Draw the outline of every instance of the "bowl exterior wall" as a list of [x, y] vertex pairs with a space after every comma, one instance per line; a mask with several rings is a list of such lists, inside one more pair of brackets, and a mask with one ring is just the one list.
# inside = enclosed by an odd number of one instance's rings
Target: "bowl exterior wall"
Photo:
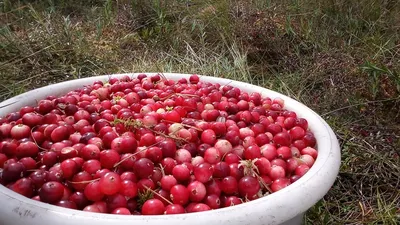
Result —
[[[34, 225], [50, 224], [67, 225], [77, 224], [100, 225], [121, 225], [125, 224], [136, 225], [155, 225], [162, 224], [166, 225], [187, 224], [195, 225], [208, 224], [250, 225], [300, 224], [304, 213], [327, 193], [333, 184], [339, 171], [340, 161], [340, 146], [334, 133], [327, 123], [316, 113], [298, 101], [276, 92], [257, 86], [241, 82], [206, 76], [201, 76], [200, 80], [234, 86], [248, 92], [259, 92], [264, 97], [281, 97], [285, 102], [285, 107], [296, 112], [298, 116], [307, 119], [311, 130], [317, 139], [319, 155], [312, 168], [300, 179], [286, 188], [275, 193], [256, 200], [235, 206], [212, 211], [197, 213], [174, 215], [148, 216], [122, 216], [106, 214], [91, 213], [75, 210], [66, 209], [26, 198], [0, 185], [0, 201], [2, 205], [0, 209], [0, 225], [23, 225], [27, 224]], [[30, 91], [0, 103], [0, 116], [4, 116], [8, 113], [18, 110], [22, 106], [35, 104], [37, 100], [43, 99], [49, 95], [60, 95], [93, 83], [98, 80], [106, 81], [111, 77], [121, 77], [127, 75], [134, 77], [139, 74], [117, 74], [92, 77], [58, 83]], [[163, 73], [167, 78], [177, 80], [182, 77], [189, 78], [190, 74]], [[155, 73], [145, 73], [150, 75]]]

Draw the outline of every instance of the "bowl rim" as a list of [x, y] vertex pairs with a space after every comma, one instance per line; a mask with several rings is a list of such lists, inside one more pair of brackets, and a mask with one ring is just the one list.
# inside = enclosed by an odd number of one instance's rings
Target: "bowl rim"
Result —
[[[299, 117], [307, 117], [308, 119], [310, 130], [314, 133], [317, 140], [319, 154], [314, 164], [306, 174], [294, 183], [279, 191], [261, 198], [237, 205], [209, 211], [193, 213], [170, 215], [156, 215], [148, 216], [142, 215], [138, 217], [133, 216], [129, 217], [121, 215], [105, 214], [94, 213], [64, 208], [37, 201], [27, 198], [12, 191], [0, 184], [0, 197], [4, 196], [10, 199], [14, 199], [21, 204], [31, 205], [34, 208], [52, 212], [62, 215], [73, 215], [84, 218], [97, 219], [103, 219], [117, 221], [158, 221], [167, 219], [178, 221], [196, 219], [203, 217], [213, 216], [217, 214], [226, 215], [233, 213], [243, 212], [250, 208], [257, 209], [268, 202], [280, 199], [285, 200], [278, 203], [277, 207], [290, 207], [287, 202], [301, 202], [308, 198], [308, 202], [302, 204], [303, 208], [286, 212], [282, 219], [277, 218], [276, 221], [281, 222], [287, 219], [303, 213], [324, 196], [333, 184], [339, 171], [340, 161], [340, 148], [336, 136], [329, 125], [314, 111], [302, 103], [276, 91], [251, 84], [239, 81], [223, 78], [197, 74], [200, 78], [200, 80], [229, 85], [236, 87], [244, 91], [249, 90], [258, 91], [263, 97], [270, 96], [281, 97], [285, 103], [285, 108], [293, 110], [297, 113]], [[108, 79], [111, 77], [115, 77], [119, 78], [123, 76], [135, 77], [140, 74], [145, 74], [149, 76], [156, 74], [162, 74], [169, 79], [176, 80], [183, 77], [188, 78], [192, 74], [148, 72], [142, 72], [138, 73], [124, 73], [94, 76], [66, 81], [41, 87], [24, 93], [11, 98], [0, 103], [0, 116], [6, 116], [2, 114], [18, 109], [18, 106], [23, 105], [33, 96], [53, 88], [56, 89], [70, 85], [78, 85], [90, 84], [97, 80]], [[308, 186], [312, 186], [315, 193], [307, 193]], [[299, 198], [300, 194], [307, 195], [306, 197]], [[326, 152], [326, 154], [320, 154], [320, 152]], [[320, 189], [314, 189], [320, 185]], [[321, 188], [321, 184], [326, 185]], [[57, 95], [62, 94], [66, 93], [57, 93]]]

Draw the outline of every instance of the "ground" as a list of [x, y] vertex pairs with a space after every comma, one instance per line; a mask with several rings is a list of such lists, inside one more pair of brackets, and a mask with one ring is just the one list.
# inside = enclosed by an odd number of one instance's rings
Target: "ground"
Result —
[[248, 82], [278, 91], [302, 102], [320, 114], [334, 130], [340, 142], [342, 153], [342, 162], [337, 181], [326, 196], [308, 211], [304, 220], [306, 224], [396, 224], [400, 219], [400, 74], [400, 19], [398, 15], [400, 4], [397, 0], [364, 0], [356, 1], [332, 0], [328, 1], [306, 0], [277, 1], [267, 0], [236, 1], [186, 0], [118, 0], [64, 1], [2, 0], [0, 6], [0, 99], [3, 100], [32, 89], [60, 81], [82, 77], [123, 72], [172, 72], [195, 73], [228, 78]]

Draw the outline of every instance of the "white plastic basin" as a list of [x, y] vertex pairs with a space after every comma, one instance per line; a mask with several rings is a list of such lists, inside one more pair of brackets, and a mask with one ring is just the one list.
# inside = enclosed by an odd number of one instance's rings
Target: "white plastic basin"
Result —
[[[325, 195], [333, 184], [339, 171], [341, 155], [338, 141], [334, 133], [327, 123], [316, 113], [304, 105], [282, 94], [260, 87], [241, 82], [225, 79], [206, 76], [201, 76], [201, 80], [214, 83], [227, 84], [237, 87], [246, 92], [259, 92], [264, 96], [284, 98], [286, 108], [294, 111], [309, 122], [309, 128], [315, 135], [319, 153], [314, 165], [305, 175], [296, 182], [281, 190], [265, 197], [242, 204], [226, 208], [211, 211], [195, 213], [174, 215], [146, 216], [128, 216], [92, 213], [68, 209], [32, 200], [16, 193], [0, 185], [0, 225], [41, 225], [46, 224], [69, 225], [77, 224], [100, 225], [120, 225], [124, 224], [135, 225], [167, 225], [188, 224], [192, 225], [213, 224], [246, 225], [283, 224], [301, 224], [304, 213]], [[111, 75], [105, 75], [68, 81], [47, 86], [30, 91], [12, 98], [0, 103], [0, 116], [4, 116], [8, 113], [18, 110], [23, 106], [36, 104], [36, 100], [40, 100], [50, 95], [64, 94], [69, 91], [91, 84], [97, 80], [107, 80]], [[166, 77], [176, 80], [183, 77], [189, 78], [190, 74], [184, 74], [164, 73]], [[112, 77], [120, 77], [124, 75], [137, 76], [137, 74], [116, 74]], [[154, 73], [145, 73], [149, 75]]]

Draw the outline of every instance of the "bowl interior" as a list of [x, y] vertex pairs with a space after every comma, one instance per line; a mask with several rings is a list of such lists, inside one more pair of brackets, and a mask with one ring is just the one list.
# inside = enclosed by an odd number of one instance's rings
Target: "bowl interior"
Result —
[[[18, 205], [24, 204], [24, 207], [29, 208], [37, 212], [51, 212], [60, 216], [68, 216], [73, 215], [81, 221], [88, 218], [104, 221], [112, 222], [127, 221], [141, 221], [142, 224], [156, 224], [162, 220], [168, 218], [168, 221], [195, 221], [205, 223], [210, 221], [206, 219], [218, 215], [222, 218], [227, 217], [240, 220], [247, 213], [254, 215], [276, 215], [276, 223], [284, 221], [297, 215], [304, 212], [324, 196], [332, 185], [338, 173], [340, 162], [340, 150], [337, 139], [331, 128], [319, 115], [309, 108], [301, 103], [289, 97], [274, 91], [257, 86], [237, 81], [226, 79], [207, 76], [200, 76], [200, 80], [223, 85], [231, 85], [249, 93], [254, 92], [258, 92], [264, 97], [281, 97], [285, 102], [285, 108], [295, 111], [299, 117], [305, 118], [308, 121], [310, 130], [313, 132], [317, 141], [317, 147], [319, 154], [312, 168], [302, 177], [298, 181], [279, 191], [262, 198], [231, 207], [198, 213], [172, 215], [150, 216], [130, 217], [107, 214], [99, 214], [67, 209], [32, 200], [17, 194], [6, 188], [0, 185], [0, 196], [3, 196], [2, 201], [7, 199]], [[129, 74], [117, 74], [92, 77], [58, 83], [30, 91], [0, 103], [0, 116], [4, 116], [9, 113], [14, 111], [25, 105], [35, 105], [37, 100], [43, 99], [49, 95], [60, 95], [74, 89], [79, 89], [85, 85], [89, 85], [98, 80], [107, 81], [110, 76], [115, 77], [121, 77], [127, 75], [134, 77], [139, 73]], [[163, 73], [168, 78], [177, 80], [183, 77], [189, 78], [190, 74]], [[146, 73], [144, 74], [151, 75], [156, 73]]]

